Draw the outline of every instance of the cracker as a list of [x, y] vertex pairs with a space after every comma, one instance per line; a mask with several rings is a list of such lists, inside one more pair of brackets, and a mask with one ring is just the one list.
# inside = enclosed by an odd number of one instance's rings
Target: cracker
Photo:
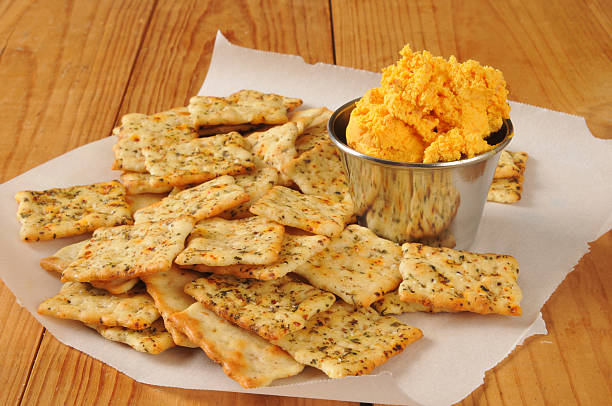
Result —
[[236, 265], [216, 267], [212, 267], [201, 265], [190, 266], [190, 268], [203, 272], [211, 272], [217, 274], [221, 274], [232, 275], [237, 277], [258, 279], [259, 280], [270, 280], [279, 278], [293, 271], [308, 260], [311, 257], [325, 248], [329, 242], [329, 238], [323, 236], [301, 235], [295, 235], [285, 234], [283, 240], [282, 246], [277, 261], [268, 265]]
[[287, 122], [287, 113], [303, 103], [300, 99], [286, 97], [274, 94], [266, 94], [253, 90], [242, 90], [227, 97], [196, 96], [191, 98], [188, 107], [193, 117], [193, 122], [197, 128], [219, 125], [234, 125], [247, 123], [254, 124], [281, 124]]
[[382, 316], [369, 307], [355, 309], [351, 305], [338, 301], [330, 309], [315, 316], [308, 321], [305, 328], [289, 334], [274, 342], [286, 351], [299, 362], [319, 369], [332, 378], [337, 378], [367, 374], [393, 356], [401, 352], [409, 345], [422, 337], [422, 332], [418, 329], [404, 324], [391, 316]]
[[309, 281], [312, 285], [335, 294], [351, 305], [365, 307], [380, 299], [384, 294], [397, 288], [402, 279], [398, 269], [401, 256], [401, 250], [400, 246], [390, 241], [380, 238], [367, 228], [353, 224], [348, 226], [338, 237], [332, 239], [327, 247], [318, 254], [310, 258], [307, 263], [294, 270], [297, 274]]
[[132, 215], [137, 211], [143, 208], [151, 205], [158, 202], [167, 196], [166, 194], [147, 193], [143, 194], [129, 194], [126, 196], [126, 200], [129, 204]]
[[186, 108], [182, 107], [148, 116], [140, 114], [132, 114], [127, 117], [118, 131], [118, 141], [113, 147], [115, 158], [112, 169], [139, 172], [146, 172], [145, 161], [142, 151], [143, 147], [151, 146], [159, 148], [164, 148], [170, 145], [191, 140], [197, 138], [198, 134], [192, 126], [190, 114]]
[[261, 281], [250, 279], [240, 279], [226, 275], [211, 275], [197, 280], [185, 286], [185, 292], [191, 295], [199, 302], [219, 316], [268, 340], [277, 340], [289, 333], [304, 328], [306, 321], [319, 312], [327, 310], [336, 300], [335, 295], [320, 290], [300, 281], [296, 277], [286, 276], [278, 279], [267, 281]]
[[192, 297], [184, 293], [184, 286], [202, 276], [198, 273], [173, 267], [167, 271], [143, 276], [142, 279], [146, 286], [147, 291], [151, 296], [155, 302], [156, 307], [162, 316], [166, 328], [177, 345], [194, 348], [198, 346], [193, 343], [180, 331], [170, 322], [170, 315], [184, 310], [196, 301]]
[[[81, 242], [69, 245], [60, 249], [53, 256], [42, 258], [40, 262], [41, 267], [46, 270], [61, 273], [77, 258], [80, 251], [88, 242], [90, 240], [86, 240]], [[103, 289], [113, 294], [119, 294], [127, 292], [133, 288], [139, 281], [138, 277], [133, 279], [117, 279], [106, 281], [90, 281], [91, 285], [99, 289]]]
[[329, 109], [323, 109], [320, 115], [314, 118], [312, 122], [299, 134], [295, 141], [295, 147], [298, 155], [313, 148], [320, 142], [329, 140], [329, 135], [327, 125], [332, 113]]
[[106, 280], [120, 278], [132, 278], [146, 274], [165, 271], [169, 269], [176, 255], [183, 250], [185, 240], [193, 227], [192, 218], [182, 217], [177, 219], [154, 223], [142, 223], [132, 226], [122, 226], [110, 228], [101, 228], [95, 231], [92, 238], [81, 250], [76, 260], [71, 263], [64, 271], [62, 275], [62, 281], [87, 281]]
[[289, 122], [280, 126], [275, 126], [266, 131], [253, 133], [246, 138], [252, 147], [252, 151], [256, 156], [260, 160], [266, 165], [272, 167], [281, 172], [283, 167], [298, 155], [295, 146], [295, 141], [299, 133], [299, 126], [294, 122]]
[[230, 176], [222, 176], [192, 188], [186, 189], [165, 198], [159, 202], [137, 211], [134, 215], [135, 223], [153, 222], [185, 216], [191, 217], [195, 222], [207, 218], [212, 217], [249, 200], [250, 196], [245, 192], [243, 188], [235, 184], [234, 178]]
[[62, 237], [78, 235], [93, 231], [97, 228], [125, 224], [131, 224], [131, 214], [125, 198], [125, 187], [117, 181], [111, 181], [89, 185], [58, 188], [41, 191], [22, 191], [17, 193], [15, 197], [19, 204], [17, 217], [21, 223], [20, 236], [24, 241], [33, 241], [48, 240]]
[[88, 324], [88, 326], [94, 329], [106, 339], [128, 345], [137, 351], [152, 354], [158, 354], [166, 350], [175, 346], [175, 344], [169, 332], [165, 329], [164, 324], [161, 320], [157, 320], [152, 325], [145, 329], [139, 330], [134, 330], [123, 327], [112, 327]]
[[305, 152], [297, 158], [288, 163], [283, 169], [283, 173], [289, 177], [301, 190], [305, 194], [325, 196], [335, 201], [348, 204], [352, 206], [352, 199], [349, 192], [349, 187], [345, 170], [342, 164], [337, 148], [328, 140], [320, 142], [310, 150]]
[[317, 234], [333, 237], [339, 235], [352, 215], [352, 211], [348, 206], [336, 202], [328, 198], [310, 195], [306, 195], [282, 186], [275, 186], [254, 204], [250, 208], [251, 213], [266, 217], [281, 224], [297, 228]]
[[195, 139], [188, 142], [180, 143], [164, 147], [148, 146], [142, 149], [145, 160], [145, 164], [148, 171], [153, 177], [160, 177], [170, 184], [178, 186], [203, 182], [222, 175], [236, 175], [250, 172], [255, 170], [252, 153], [248, 150], [249, 146], [239, 133], [233, 132], [228, 134], [221, 134], [209, 137]]
[[288, 117], [290, 122], [294, 122], [297, 126], [300, 134], [305, 131], [305, 129], [313, 125], [312, 123], [315, 121], [319, 122], [323, 121], [318, 118], [325, 114], [327, 109], [323, 108], [311, 108], [309, 109], [301, 110], [293, 113]]
[[59, 294], [41, 303], [38, 308], [38, 313], [59, 318], [77, 320], [87, 324], [97, 324], [114, 327], [120, 326], [135, 330], [141, 330], [148, 327], [160, 317], [151, 297], [142, 289], [137, 288], [127, 293], [119, 295], [113, 295], [103, 290], [94, 288], [89, 283], [68, 282], [63, 284]]
[[433, 312], [433, 310], [430, 306], [426, 306], [422, 304], [413, 302], [407, 302], [401, 301], [397, 291], [393, 291], [384, 295], [382, 299], [372, 304], [371, 307], [375, 309], [380, 315], [396, 315], [404, 313], [421, 312]]
[[179, 254], [175, 261], [179, 265], [191, 265], [202, 264], [210, 266], [224, 266], [238, 264], [248, 264], [263, 265], [275, 262], [278, 258], [283, 239], [284, 227], [265, 218], [257, 216], [239, 220], [227, 220], [220, 218], [213, 218], [202, 220], [194, 227], [187, 248]]
[[524, 178], [522, 175], [517, 178], [506, 178], [494, 179], [490, 186], [487, 197], [488, 201], [500, 203], [514, 203], [521, 200], [522, 194], [522, 185]]
[[523, 175], [528, 157], [528, 154], [524, 152], [514, 152], [503, 150], [501, 153], [494, 175], [494, 179], [507, 178], [517, 178]]
[[195, 303], [182, 312], [174, 313], [170, 318], [171, 322], [184, 333], [188, 336], [190, 340], [199, 345], [209, 358], [222, 365], [223, 369], [227, 376], [236, 381], [245, 388], [252, 388], [270, 385], [273, 380], [297, 375], [303, 370], [304, 366], [296, 361], [280, 348], [269, 343], [255, 334], [236, 326], [217, 316], [199, 303]]
[[134, 195], [148, 193], [153, 193], [157, 194], [170, 192], [173, 188], [169, 181], [162, 177], [155, 177], [147, 173], [125, 172], [120, 177], [121, 181], [124, 185], [128, 193]]
[[236, 184], [242, 187], [250, 196], [249, 200], [218, 215], [226, 219], [239, 219], [252, 216], [249, 210], [252, 204], [259, 200], [265, 193], [278, 183], [278, 171], [270, 167], [264, 167], [250, 174], [238, 175], [234, 176]]
[[495, 254], [481, 254], [444, 248], [427, 247], [421, 244], [407, 243], [402, 246], [404, 254], [400, 267], [400, 271], [404, 279], [399, 288], [400, 300], [419, 303], [430, 308], [434, 311], [468, 311], [484, 314], [494, 313], [508, 315], [521, 315], [520, 301], [523, 296], [517, 282], [519, 269], [516, 259], [510, 256]]

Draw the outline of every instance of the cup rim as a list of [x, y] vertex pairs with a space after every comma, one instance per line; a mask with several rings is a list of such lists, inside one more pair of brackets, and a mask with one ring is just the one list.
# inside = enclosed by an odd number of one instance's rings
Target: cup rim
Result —
[[456, 161], [445, 162], [427, 163], [403, 162], [384, 159], [364, 154], [353, 149], [339, 139], [335, 133], [334, 124], [339, 115], [352, 106], [354, 108], [355, 103], [362, 98], [357, 98], [346, 103], [334, 111], [330, 117], [327, 125], [329, 136], [336, 146], [344, 152], [357, 158], [369, 161], [379, 165], [400, 168], [423, 169], [451, 168], [455, 167], [468, 166], [488, 159], [498, 153], [505, 148], [512, 139], [514, 131], [511, 119], [503, 119], [503, 124], [506, 128], [506, 134], [503, 140], [499, 143], [491, 150], [473, 157]]

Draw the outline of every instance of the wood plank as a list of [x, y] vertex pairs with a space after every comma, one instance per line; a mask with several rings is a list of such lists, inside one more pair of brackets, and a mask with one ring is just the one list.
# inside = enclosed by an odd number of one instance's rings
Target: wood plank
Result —
[[[253, 48], [300, 55], [310, 64], [319, 61], [333, 63], [328, 3], [324, 0], [294, 4], [290, 2], [248, 1], [227, 3], [219, 2], [185, 1], [169, 3], [160, 2], [154, 12], [131, 77], [119, 115], [135, 111], [150, 113], [186, 103], [200, 88], [208, 68], [217, 27], [234, 43]], [[311, 406], [341, 406], [356, 405], [351, 402], [340, 402], [206, 391], [195, 391], [157, 387], [138, 383], [101, 362], [61, 344], [47, 333], [43, 340], [24, 399], [23, 404], [34, 404], [43, 399], [54, 404], [107, 404], [112, 397], [112, 404], [150, 404], [213, 405], [262, 405], [273, 404]]]
[[452, 53], [461, 60], [474, 59], [503, 71], [509, 85], [510, 99], [584, 116], [594, 135], [605, 138], [612, 138], [612, 71], [609, 67], [612, 59], [612, 13], [604, 0], [597, 0], [586, 3], [567, 0], [552, 2], [521, 0], [501, 2], [496, 1], [460, 2], [423, 0], [410, 2], [388, 1], [381, 7], [380, 2], [369, 0], [360, 2], [332, 0], [332, 9], [337, 64], [376, 71], [394, 62], [404, 44], [410, 43], [414, 50], [428, 49], [433, 53], [448, 58]]
[[[503, 70], [511, 91], [510, 99], [585, 116], [594, 135], [612, 139], [612, 72], [609, 68], [611, 55], [612, 10], [601, 1], [585, 3], [568, 1], [550, 3], [517, 0], [508, 2], [388, 1], [383, 8], [375, 1], [354, 2], [341, 0], [331, 0], [337, 64], [376, 71], [394, 62], [404, 44], [410, 43], [414, 50], [429, 49], [432, 53], [448, 57], [454, 53], [460, 60], [475, 59]], [[550, 332], [547, 336], [532, 338], [486, 375], [484, 384], [459, 404], [466, 405], [491, 405], [608, 404], [612, 398], [610, 387], [610, 302], [604, 290], [612, 285], [609, 274], [599, 269], [610, 269], [612, 247], [611, 232], [594, 243], [592, 252], [585, 257], [544, 307], [543, 314]]]
[[[127, 83], [127, 77], [134, 62], [145, 24], [142, 17], [147, 15], [147, 4], [137, 1], [121, 3], [105, 2], [63, 2], [5, 1], [0, 4], [0, 117], [2, 124], [0, 143], [0, 183], [81, 144], [108, 135], [108, 129], [113, 123]], [[24, 390], [44, 329], [28, 312], [17, 304], [13, 295], [4, 284], [0, 283], [0, 325], [5, 326], [0, 333], [0, 357], [6, 367], [0, 369], [0, 379], [3, 389], [0, 395], [0, 404], [18, 404]]]

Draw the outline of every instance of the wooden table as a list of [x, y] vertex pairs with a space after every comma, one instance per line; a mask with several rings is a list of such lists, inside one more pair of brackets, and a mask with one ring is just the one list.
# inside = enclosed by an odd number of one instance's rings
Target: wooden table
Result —
[[[130, 0], [34, 1], [0, 0], [0, 181], [7, 180], [80, 145], [108, 136], [122, 115], [129, 112], [151, 113], [186, 104], [201, 86], [207, 71], [216, 32], [219, 28], [230, 41], [243, 46], [300, 55], [308, 62], [324, 62], [376, 71], [396, 60], [398, 51], [405, 43], [447, 57], [454, 53], [460, 60], [471, 58], [502, 70], [511, 90], [510, 99], [584, 116], [594, 136], [612, 139], [612, 4], [609, 0], [561, 1], [508, 0], [438, 1], [355, 1], [343, 0], [277, 1], [162, 1]], [[611, 331], [612, 231], [599, 238], [542, 309], [550, 334], [531, 338], [486, 375], [485, 383], [466, 398], [462, 405], [603, 405], [612, 403], [612, 335]], [[347, 405], [351, 403], [154, 387], [136, 382], [104, 364], [59, 343], [17, 303], [11, 292], [0, 282], [0, 404], [134, 404], [273, 405]]]

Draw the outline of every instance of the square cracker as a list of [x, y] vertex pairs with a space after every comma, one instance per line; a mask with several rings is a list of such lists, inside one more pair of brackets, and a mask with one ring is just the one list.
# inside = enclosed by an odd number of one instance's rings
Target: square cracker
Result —
[[250, 279], [239, 279], [232, 276], [213, 274], [190, 283], [185, 288], [185, 292], [219, 316], [268, 340], [276, 340], [291, 332], [304, 328], [306, 321], [316, 314], [329, 308], [336, 300], [335, 295], [320, 290], [300, 281], [296, 277], [286, 276], [275, 280], [261, 281]]
[[178, 256], [175, 261], [179, 265], [191, 265], [202, 264], [210, 266], [224, 266], [238, 264], [246, 264], [263, 265], [275, 262], [278, 258], [283, 239], [284, 227], [263, 217], [257, 216], [238, 220], [227, 220], [220, 218], [212, 218], [203, 220], [197, 223], [190, 236], [188, 246]]
[[398, 269], [401, 256], [401, 250], [400, 246], [390, 241], [380, 238], [367, 228], [354, 224], [349, 226], [337, 237], [332, 239], [327, 247], [318, 254], [310, 258], [306, 263], [294, 271], [318, 288], [334, 293], [352, 305], [365, 307], [382, 298], [384, 294], [397, 288], [402, 279]]
[[184, 292], [184, 286], [202, 276], [199, 273], [181, 269], [173, 266], [169, 271], [146, 275], [141, 278], [146, 285], [147, 291], [155, 301], [155, 305], [162, 317], [166, 328], [177, 345], [194, 348], [199, 347], [192, 342], [170, 322], [170, 315], [177, 312], [183, 311], [196, 301]]
[[527, 152], [513, 152], [505, 150], [502, 150], [494, 175], [494, 179], [507, 178], [517, 178], [523, 175], [528, 157]]
[[113, 147], [115, 158], [112, 169], [139, 172], [146, 172], [145, 161], [142, 151], [145, 146], [164, 147], [177, 143], [184, 142], [199, 137], [193, 126], [191, 116], [186, 108], [182, 107], [152, 115], [134, 114], [129, 114], [122, 119], [122, 126], [118, 129], [118, 141]]
[[391, 316], [382, 316], [369, 307], [357, 308], [338, 300], [329, 310], [318, 314], [306, 322], [305, 328], [289, 334], [274, 342], [289, 353], [299, 362], [320, 369], [331, 378], [337, 378], [367, 374], [376, 367], [402, 351], [409, 345], [422, 337], [422, 332], [418, 329], [404, 324]]
[[123, 327], [112, 327], [88, 324], [88, 326], [94, 329], [105, 338], [109, 340], [122, 343], [128, 345], [137, 351], [152, 354], [158, 354], [166, 350], [175, 346], [175, 344], [169, 332], [165, 329], [164, 324], [161, 320], [157, 320], [152, 325], [145, 329], [139, 330], [134, 330]]
[[352, 210], [348, 206], [334, 201], [329, 198], [303, 194], [288, 188], [280, 186], [275, 186], [250, 208], [251, 213], [263, 216], [284, 225], [290, 226], [314, 233], [332, 237], [339, 235], [352, 215]]
[[15, 197], [19, 204], [17, 217], [21, 223], [20, 236], [24, 241], [31, 241], [48, 240], [62, 237], [78, 235], [93, 231], [100, 227], [128, 224], [132, 222], [129, 206], [125, 199], [125, 187], [117, 181], [111, 181], [89, 185], [58, 188], [41, 191], [22, 191], [17, 193]]
[[352, 199], [349, 192], [349, 187], [347, 177], [337, 149], [330, 140], [318, 142], [311, 150], [305, 152], [297, 158], [289, 162], [283, 169], [283, 173], [289, 177], [300, 189], [305, 194], [325, 196], [335, 201], [348, 204], [352, 206]]
[[238, 175], [234, 176], [236, 184], [242, 187], [250, 196], [249, 200], [220, 214], [219, 217], [227, 219], [238, 219], [252, 216], [249, 210], [252, 204], [259, 200], [265, 193], [278, 183], [278, 177], [279, 173], [276, 169], [269, 167], [262, 167], [255, 172], [248, 174]]
[[447, 311], [451, 312], [466, 311], [484, 314], [494, 313], [508, 315], [521, 315], [520, 301], [523, 296], [517, 282], [519, 269], [516, 259], [506, 255], [473, 253], [445, 248], [434, 248], [415, 243], [407, 243], [402, 246], [404, 254], [400, 267], [400, 271], [404, 279], [399, 288], [400, 300], [419, 303], [430, 308], [434, 311]]
[[203, 182], [222, 175], [236, 175], [250, 172], [255, 169], [254, 158], [249, 150], [249, 146], [239, 133], [233, 132], [228, 134], [219, 134], [211, 137], [201, 138], [168, 146], [148, 146], [142, 149], [145, 160], [145, 165], [149, 173], [154, 177], [162, 177], [164, 181], [177, 186]]
[[213, 267], [202, 265], [189, 266], [188, 268], [194, 269], [201, 272], [211, 272], [217, 274], [224, 274], [244, 278], [251, 278], [261, 280], [270, 280], [279, 278], [293, 271], [298, 267], [303, 264], [311, 257], [325, 248], [329, 242], [329, 238], [323, 236], [301, 235], [293, 235], [285, 234], [283, 240], [281, 249], [278, 259], [274, 263], [267, 265], [236, 265]]
[[282, 168], [298, 155], [295, 146], [295, 141], [299, 133], [299, 126], [294, 122], [289, 122], [280, 126], [276, 126], [262, 132], [255, 132], [249, 135], [246, 139], [251, 145], [251, 150], [260, 161], [264, 164], [282, 172]]
[[303, 370], [304, 366], [296, 361], [279, 347], [269, 343], [255, 334], [234, 325], [219, 317], [212, 312], [203, 307], [201, 303], [195, 303], [184, 311], [176, 313], [170, 316], [171, 322], [193, 342], [199, 345], [209, 358], [222, 365], [223, 369], [227, 376], [236, 381], [245, 388], [252, 388], [266, 386], [276, 379], [297, 375]]
[[[90, 240], [86, 240], [81, 242], [69, 245], [62, 248], [53, 255], [49, 257], [41, 258], [40, 263], [41, 267], [46, 270], [61, 273], [77, 258], [80, 251], [88, 242]], [[125, 293], [132, 289], [138, 282], [139, 278], [129, 279], [120, 279], [104, 281], [90, 281], [91, 285], [99, 289], [103, 289], [113, 294], [118, 294]]]
[[129, 194], [134, 195], [148, 193], [153, 193], [157, 194], [170, 192], [173, 188], [173, 186], [166, 178], [160, 177], [155, 177], [147, 173], [125, 172], [120, 177], [121, 181]]
[[222, 176], [194, 187], [182, 190], [163, 199], [159, 202], [137, 211], [134, 215], [135, 223], [150, 222], [172, 219], [183, 216], [190, 216], [194, 222], [214, 216], [249, 200], [249, 196], [242, 187], [236, 185], [233, 176]]
[[287, 122], [287, 112], [291, 111], [303, 103], [300, 99], [286, 97], [274, 94], [266, 94], [253, 90], [241, 90], [226, 97], [196, 96], [191, 98], [188, 107], [197, 128], [216, 125], [259, 124], [281, 124]]
[[160, 317], [151, 297], [142, 289], [137, 288], [127, 293], [119, 295], [113, 295], [103, 290], [97, 289], [87, 283], [73, 282], [67, 282], [62, 287], [59, 294], [42, 302], [38, 308], [38, 313], [59, 318], [77, 320], [87, 324], [97, 324], [114, 327], [120, 326], [135, 330], [141, 330], [148, 327]]
[[110, 228], [101, 228], [95, 231], [92, 237], [85, 246], [81, 248], [77, 258], [63, 272], [62, 281], [85, 281], [106, 280], [120, 278], [132, 278], [146, 274], [165, 271], [170, 269], [172, 262], [178, 253], [183, 250], [185, 240], [193, 227], [193, 220], [187, 216], [176, 219], [155, 223], [146, 222], [131, 226], [122, 226]]
[[490, 186], [487, 197], [487, 201], [502, 203], [514, 203], [521, 200], [522, 194], [522, 185], [524, 178], [523, 174], [516, 178], [506, 178], [494, 179]]

